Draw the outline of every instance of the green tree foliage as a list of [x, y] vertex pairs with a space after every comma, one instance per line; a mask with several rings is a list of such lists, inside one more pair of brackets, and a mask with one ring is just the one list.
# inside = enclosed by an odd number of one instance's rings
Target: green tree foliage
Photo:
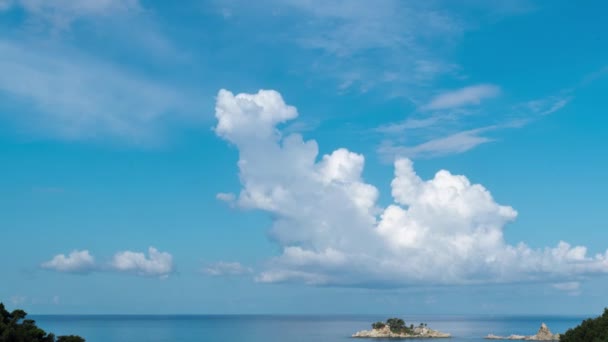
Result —
[[398, 334], [401, 333], [409, 333], [412, 331], [406, 325], [404, 321], [404, 320], [397, 318], [389, 318], [386, 322], [387, 325], [389, 325], [391, 332]]
[[383, 329], [386, 325], [385, 323], [381, 322], [375, 322], [377, 323], [373, 323], [372, 326], [373, 329]]
[[564, 334], [560, 336], [560, 341], [565, 342], [604, 342], [608, 341], [608, 308], [606, 308], [601, 316], [594, 319], [586, 319], [578, 326], [572, 329], [570, 329]]
[[27, 315], [25, 311], [17, 309], [11, 312], [7, 311], [3, 303], [0, 303], [0, 342], [86, 342], [82, 337], [72, 335], [68, 336], [60, 336], [56, 339], [54, 335], [50, 333], [48, 334], [43, 330], [37, 327], [34, 320], [29, 319], [25, 319]]

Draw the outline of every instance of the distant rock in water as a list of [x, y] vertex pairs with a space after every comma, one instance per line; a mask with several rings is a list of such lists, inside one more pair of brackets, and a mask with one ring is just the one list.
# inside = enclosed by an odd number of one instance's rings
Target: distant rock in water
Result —
[[372, 323], [372, 330], [365, 330], [357, 332], [351, 336], [354, 338], [446, 338], [451, 337], [451, 335], [428, 328], [425, 323], [415, 327], [411, 324], [408, 328], [403, 320], [395, 318], [391, 318], [386, 321], [386, 323], [382, 322]]
[[560, 341], [560, 334], [553, 334], [549, 329], [545, 323], [542, 323], [537, 333], [538, 334], [528, 336], [524, 335], [499, 336], [491, 334], [485, 337], [486, 339], [499, 340], [515, 340], [538, 341]]

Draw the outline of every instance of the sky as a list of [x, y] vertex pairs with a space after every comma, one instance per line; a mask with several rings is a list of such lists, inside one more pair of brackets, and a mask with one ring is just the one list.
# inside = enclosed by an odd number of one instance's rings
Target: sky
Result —
[[608, 77], [607, 4], [600, 1], [464, 1], [260, 0], [154, 1], [132, 0], [0, 0], [0, 256], [4, 261], [0, 276], [0, 301], [32, 313], [247, 314], [599, 314], [608, 304], [608, 231], [605, 217]]

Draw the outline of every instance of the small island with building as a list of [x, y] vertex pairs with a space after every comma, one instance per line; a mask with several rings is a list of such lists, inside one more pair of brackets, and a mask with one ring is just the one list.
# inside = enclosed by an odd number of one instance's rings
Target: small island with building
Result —
[[417, 326], [411, 325], [407, 326], [403, 319], [396, 318], [390, 318], [385, 322], [377, 322], [372, 324], [372, 330], [365, 330], [357, 332], [351, 336], [354, 338], [447, 338], [452, 336], [450, 334], [441, 332], [428, 328], [427, 323], [421, 323]]

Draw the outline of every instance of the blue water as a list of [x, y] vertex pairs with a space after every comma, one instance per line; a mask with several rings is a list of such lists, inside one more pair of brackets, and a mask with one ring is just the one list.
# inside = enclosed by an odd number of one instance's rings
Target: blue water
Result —
[[[76, 334], [84, 337], [89, 342], [112, 342], [116, 341], [133, 342], [184, 342], [188, 341], [223, 342], [300, 342], [326, 342], [353, 341], [349, 336], [356, 331], [369, 328], [371, 322], [385, 320], [387, 316], [245, 316], [239, 315], [227, 316], [191, 315], [169, 316], [134, 316], [99, 315], [43, 316], [32, 316], [40, 327], [57, 335], [68, 334]], [[517, 334], [531, 335], [536, 333], [541, 323], [545, 322], [553, 332], [562, 332], [579, 324], [584, 317], [532, 316], [401, 316], [407, 324], [424, 322], [434, 329], [450, 333], [454, 336], [449, 342], [466, 341], [483, 341], [483, 337], [489, 333], [500, 335]]]

